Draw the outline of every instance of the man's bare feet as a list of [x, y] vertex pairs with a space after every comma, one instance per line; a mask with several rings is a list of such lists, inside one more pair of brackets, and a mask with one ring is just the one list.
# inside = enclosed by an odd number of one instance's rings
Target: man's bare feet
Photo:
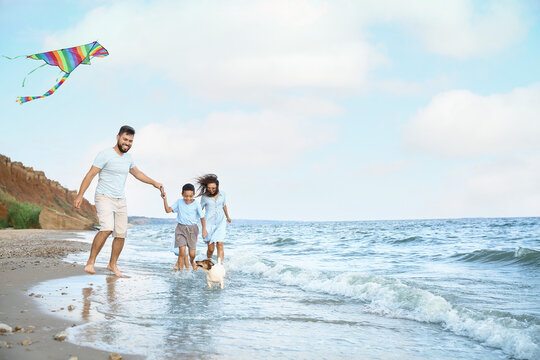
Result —
[[94, 265], [86, 265], [84, 269], [84, 271], [90, 274], [94, 274], [96, 273], [94, 267]]
[[109, 264], [107, 267], [108, 270], [112, 272], [118, 277], [123, 277], [125, 276], [121, 274], [116, 266], [114, 266], [114, 267]]
[[192, 267], [194, 271], [197, 271], [198, 267], [198, 266], [194, 261], [192, 262], [191, 263]]
[[179, 268], [178, 263], [176, 263], [173, 268], [175, 270], [179, 270]]

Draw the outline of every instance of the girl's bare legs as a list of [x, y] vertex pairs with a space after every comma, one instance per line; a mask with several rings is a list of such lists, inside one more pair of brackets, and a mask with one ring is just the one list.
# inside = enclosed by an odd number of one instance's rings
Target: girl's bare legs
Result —
[[224, 251], [223, 242], [217, 242], [217, 251], [218, 263], [220, 258], [222, 264], [224, 260]]
[[215, 247], [215, 243], [208, 243], [207, 254], [207, 258], [210, 259], [212, 258]]

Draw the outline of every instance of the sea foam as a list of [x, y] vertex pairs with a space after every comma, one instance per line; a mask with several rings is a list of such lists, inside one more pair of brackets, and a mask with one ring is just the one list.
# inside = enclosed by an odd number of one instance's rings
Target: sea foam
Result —
[[426, 290], [402, 283], [397, 279], [354, 272], [334, 274], [313, 269], [305, 269], [260, 259], [256, 256], [247, 254], [233, 256], [228, 264], [231, 271], [237, 271], [257, 276], [286, 285], [297, 286], [304, 290], [343, 296], [355, 299], [364, 303], [366, 312], [385, 316], [412, 320], [427, 323], [439, 324], [445, 329], [461, 336], [465, 336], [491, 347], [499, 348], [507, 354], [520, 359], [536, 359], [540, 357], [539, 341], [540, 326], [516, 319], [509, 315], [495, 315], [455, 306], [445, 299]]

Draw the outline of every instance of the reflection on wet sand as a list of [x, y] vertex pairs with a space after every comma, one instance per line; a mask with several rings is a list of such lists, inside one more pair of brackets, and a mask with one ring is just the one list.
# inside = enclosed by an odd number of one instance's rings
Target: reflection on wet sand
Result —
[[105, 318], [110, 319], [114, 318], [113, 314], [117, 314], [119, 310], [119, 304], [117, 300], [116, 291], [116, 281], [120, 278], [116, 276], [106, 276], [107, 290], [107, 302], [109, 309], [108, 316]]
[[82, 288], [83, 304], [81, 315], [82, 319], [86, 321], [90, 321], [90, 316], [91, 302], [89, 299], [93, 292], [93, 288], [92, 287]]
[[[105, 276], [105, 286], [106, 291], [105, 303], [99, 303], [100, 293], [99, 288], [89, 287], [82, 288], [82, 300], [83, 304], [81, 314], [81, 318], [85, 321], [90, 322], [105, 319], [109, 321], [99, 321], [102, 326], [100, 329], [89, 327], [89, 331], [86, 332], [86, 340], [90, 342], [101, 341], [108, 343], [112, 343], [116, 340], [115, 335], [116, 332], [113, 328], [112, 322], [115, 318], [115, 314], [120, 311], [117, 299], [116, 284], [118, 277], [114, 276]], [[97, 300], [92, 298], [92, 296], [97, 297]]]

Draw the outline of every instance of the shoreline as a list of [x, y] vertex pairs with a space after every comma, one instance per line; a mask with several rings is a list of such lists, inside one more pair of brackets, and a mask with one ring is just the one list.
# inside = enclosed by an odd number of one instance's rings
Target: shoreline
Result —
[[[0, 333], [0, 359], [68, 359], [73, 356], [83, 359], [109, 359], [110, 352], [93, 348], [80, 346], [67, 342], [54, 340], [54, 335], [72, 326], [87, 323], [83, 321], [73, 321], [64, 316], [46, 313], [39, 305], [36, 298], [30, 295], [30, 289], [41, 282], [48, 280], [84, 275], [84, 266], [63, 261], [70, 253], [90, 251], [90, 243], [77, 241], [79, 231], [39, 230], [17, 230], [7, 229], [0, 231], [0, 322], [13, 328], [13, 333]], [[121, 354], [123, 359], [143, 359], [143, 356]], [[57, 305], [67, 309], [72, 298], [67, 298]], [[32, 342], [29, 346], [20, 343], [28, 339]], [[10, 348], [3, 347], [4, 343], [10, 344]], [[23, 328], [16, 332], [15, 327]]]

